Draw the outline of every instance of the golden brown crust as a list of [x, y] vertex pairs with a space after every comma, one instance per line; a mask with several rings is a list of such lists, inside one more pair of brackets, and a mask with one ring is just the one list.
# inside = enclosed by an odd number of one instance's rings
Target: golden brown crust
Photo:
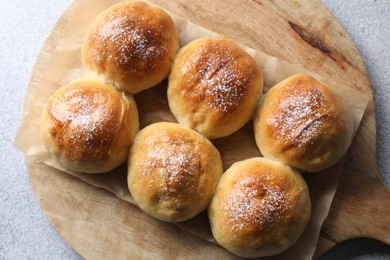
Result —
[[311, 77], [304, 75], [295, 75], [290, 77], [273, 87], [267, 94], [263, 96], [254, 119], [254, 127], [256, 142], [264, 156], [282, 161], [282, 162], [306, 171], [320, 171], [336, 163], [346, 151], [352, 138], [352, 129], [348, 123], [346, 113], [340, 100], [326, 87]]
[[85, 66], [99, 75], [103, 75], [106, 80], [112, 83], [120, 89], [132, 93], [136, 93], [142, 90], [156, 85], [164, 79], [168, 74], [172, 62], [178, 48], [178, 36], [174, 23], [168, 14], [158, 7], [142, 2], [134, 2], [124, 1], [113, 6], [102, 13], [96, 18], [90, 27], [85, 37], [82, 48], [82, 61]]
[[126, 96], [116, 91], [114, 87], [102, 83], [92, 78], [82, 78], [58, 89], [49, 99], [42, 113], [41, 124], [41, 133], [44, 143], [50, 152], [66, 167], [76, 171], [95, 173], [108, 171], [126, 161], [129, 148], [138, 129], [138, 115], [135, 102], [131, 96]]
[[222, 162], [218, 151], [207, 139], [194, 131], [178, 124], [162, 122], [150, 125], [139, 132], [130, 151], [129, 161], [128, 182], [129, 189], [138, 206], [148, 214], [162, 220], [172, 222], [183, 221], [192, 217], [199, 213], [207, 207], [222, 172]]
[[169, 79], [168, 96], [169, 105], [174, 115], [181, 124], [194, 129], [209, 138], [216, 138], [226, 136], [241, 128], [251, 117], [262, 91], [263, 81], [262, 74], [253, 58], [232, 41], [222, 38], [201, 38], [190, 43], [180, 50], [174, 62]]
[[217, 242], [230, 251], [240, 256], [247, 257], [257, 257], [268, 256], [281, 253], [297, 241], [309, 220], [311, 209], [310, 199], [307, 186], [300, 173], [285, 165], [265, 158], [254, 158], [235, 163], [223, 174], [209, 208], [209, 216], [213, 234]]

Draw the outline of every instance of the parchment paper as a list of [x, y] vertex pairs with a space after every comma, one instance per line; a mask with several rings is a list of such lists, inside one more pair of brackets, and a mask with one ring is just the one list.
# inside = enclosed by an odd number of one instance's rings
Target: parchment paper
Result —
[[[43, 106], [57, 88], [87, 73], [81, 63], [80, 51], [83, 38], [89, 25], [97, 14], [118, 1], [110, 0], [101, 0], [97, 1], [86, 0], [74, 10], [84, 9], [89, 11], [81, 13], [74, 12], [70, 14], [56, 42], [40, 84], [30, 84], [26, 91], [22, 123], [14, 142], [29, 160], [33, 160], [37, 163], [43, 163], [73, 175], [94, 186], [106, 189], [122, 199], [134, 203], [127, 187], [127, 166], [123, 165], [109, 173], [101, 174], [86, 174], [73, 172], [65, 169], [49, 156], [41, 141], [39, 133], [40, 117]], [[297, 243], [285, 252], [272, 258], [282, 258], [287, 256], [292, 259], [309, 259], [313, 256], [322, 224], [327, 215], [336, 190], [339, 177], [342, 172], [343, 160], [334, 166], [324, 171], [317, 173], [304, 175], [310, 190], [312, 206], [312, 216], [303, 234]], [[264, 91], [289, 76], [298, 73], [303, 73], [311, 75], [330, 86], [343, 100], [353, 120], [355, 133], [358, 127], [368, 101], [369, 97], [353, 89], [347, 88], [325, 76], [315, 74], [297, 64], [291, 64], [257, 50], [242, 47], [253, 56], [263, 71], [264, 77]], [[212, 141], [221, 154], [225, 171], [234, 162], [261, 155], [254, 141], [251, 121], [241, 129], [230, 136]], [[140, 127], [142, 128], [154, 122], [165, 121], [177, 122], [169, 109], [166, 96], [167, 81], [165, 81], [155, 87], [135, 95], [140, 115]], [[215, 36], [219, 35], [170, 13], [178, 29], [180, 46], [200, 37]], [[215, 242], [212, 236], [206, 211], [191, 220], [176, 224], [181, 228], [208, 241]]]

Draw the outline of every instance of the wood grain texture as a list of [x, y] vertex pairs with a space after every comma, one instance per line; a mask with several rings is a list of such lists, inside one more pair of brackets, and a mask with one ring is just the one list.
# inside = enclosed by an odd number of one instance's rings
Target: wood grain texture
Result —
[[[30, 175], [37, 198], [47, 217], [56, 229], [60, 235], [67, 234], [62, 238], [74, 249], [86, 259], [122, 259], [131, 252], [131, 259], [147, 258], [152, 259], [200, 258], [204, 259], [212, 252], [213, 257], [220, 259], [231, 259], [236, 258], [219, 246], [196, 237], [178, 228], [173, 224], [159, 221], [151, 217], [146, 216], [142, 211], [133, 205], [122, 200], [107, 191], [91, 186], [68, 174], [36, 162], [26, 162], [30, 170]], [[44, 189], [41, 185], [49, 185], [59, 189]], [[73, 214], [69, 215], [70, 210]]]
[[[361, 91], [371, 96], [369, 104], [348, 155], [346, 165], [328, 217], [323, 226], [315, 255], [318, 256], [334, 245], [346, 239], [361, 236], [376, 238], [390, 245], [390, 207], [385, 206], [390, 203], [390, 194], [380, 181], [376, 164], [376, 141], [374, 103], [368, 77], [363, 63], [356, 48], [347, 33], [320, 0], [280, 0], [272, 1], [258, 0], [236, 1], [232, 0], [222, 1], [183, 1], [153, 0], [153, 2], [193, 22], [253, 48], [257, 49], [292, 63], [298, 63], [312, 71], [326, 75], [347, 86]], [[111, 244], [102, 230], [94, 228], [94, 224], [101, 227], [112, 220], [111, 211], [120, 212], [123, 207], [131, 207], [104, 191], [81, 183], [72, 177], [57, 171], [53, 174], [40, 175], [35, 173], [47, 170], [44, 165], [27, 162], [32, 185], [43, 210], [60, 234], [63, 229], [74, 229], [76, 234], [85, 232], [86, 227], [96, 231], [96, 238], [92, 244], [91, 240], [81, 240], [79, 236], [64, 238], [75, 250], [87, 258], [114, 258], [120, 255], [122, 247], [130, 247], [136, 257], [143, 257], [141, 248], [149, 248], [151, 255], [168, 257], [191, 257], [207, 256], [212, 247], [216, 257], [232, 258], [233, 256], [218, 246], [203, 241], [173, 227], [169, 224], [159, 222], [150, 218], [135, 217], [131, 219], [121, 215], [120, 221], [131, 227], [116, 234], [121, 244]], [[76, 0], [58, 22], [54, 30], [46, 42], [38, 58], [29, 84], [39, 84], [62, 29], [66, 23], [69, 14], [77, 10], [78, 3], [84, 0]], [[91, 209], [86, 205], [82, 205], [83, 211], [77, 210], [83, 194], [79, 193], [79, 184], [95, 199], [90, 204], [103, 204], [105, 209], [96, 216], [91, 216]], [[146, 244], [147, 236], [171, 236], [170, 241], [180, 241], [180, 243], [162, 244], [158, 242], [152, 245]], [[145, 230], [145, 240], [125, 241], [138, 229]], [[64, 206], [75, 208], [75, 214], [68, 219], [61, 218], [61, 211]], [[45, 185], [55, 185], [59, 187], [58, 194], [46, 193]], [[113, 249], [109, 252], [101, 251], [102, 243], [107, 243]], [[132, 211], [136, 217], [140, 212], [135, 207], [125, 209]], [[58, 203], [48, 203], [54, 198], [58, 198]], [[145, 225], [151, 226], [152, 230], [143, 229]], [[197, 249], [194, 253], [191, 249], [195, 243]], [[92, 252], [84, 248], [96, 248]], [[96, 219], [102, 221], [97, 224]]]

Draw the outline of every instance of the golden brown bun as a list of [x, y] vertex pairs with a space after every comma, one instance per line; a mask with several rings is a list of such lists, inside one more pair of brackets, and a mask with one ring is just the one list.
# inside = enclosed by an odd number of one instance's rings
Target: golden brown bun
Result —
[[41, 120], [41, 134], [44, 144], [50, 153], [65, 167], [79, 172], [94, 173], [107, 172], [127, 161], [128, 152], [139, 126], [138, 121], [138, 114], [136, 104], [132, 96], [119, 93], [113, 86], [107, 85], [95, 79], [84, 77], [60, 88], [51, 96], [43, 110]]
[[254, 119], [254, 129], [256, 142], [263, 156], [280, 161], [284, 163], [306, 171], [313, 172], [320, 171], [333, 165], [345, 154], [351, 142], [353, 135], [353, 128], [340, 99], [326, 87], [310, 76], [298, 74], [288, 78], [273, 87], [262, 97]]
[[176, 28], [170, 16], [164, 11], [156, 6], [141, 2], [134, 2], [124, 1], [113, 6], [98, 15], [90, 27], [84, 39], [82, 50], [82, 61], [86, 68], [96, 73], [105, 80], [113, 84], [121, 90], [133, 93], [155, 86], [168, 76], [170, 67], [178, 48], [178, 37]]
[[175, 59], [169, 79], [168, 96], [169, 106], [179, 123], [195, 130], [209, 138], [217, 138], [229, 135], [236, 131], [249, 121], [255, 109], [258, 100], [262, 92], [263, 82], [262, 73], [253, 58], [232, 41], [222, 38], [201, 38], [190, 43], [181, 49]]
[[137, 135], [131, 149], [129, 159], [128, 182], [129, 189], [137, 205], [148, 214], [163, 221], [174, 222], [184, 221], [191, 218], [207, 208], [223, 170], [220, 154], [210, 141], [196, 132], [178, 124], [163, 122], [153, 124], [141, 130]]
[[214, 196], [209, 206], [208, 211], [211, 226], [214, 237], [217, 242], [231, 252], [242, 257], [259, 257], [275, 255], [284, 251], [298, 240], [310, 218], [311, 206], [307, 185], [298, 171], [286, 165], [264, 158], [254, 158], [235, 163], [222, 175]]

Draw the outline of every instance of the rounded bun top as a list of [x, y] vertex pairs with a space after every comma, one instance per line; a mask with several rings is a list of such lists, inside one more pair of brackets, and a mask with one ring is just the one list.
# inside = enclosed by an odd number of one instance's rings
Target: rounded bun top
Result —
[[161, 82], [169, 73], [170, 67], [178, 48], [178, 37], [176, 28], [171, 18], [165, 11], [158, 7], [146, 3], [140, 2], [123, 1], [111, 7], [98, 15], [90, 27], [84, 39], [82, 50], [82, 60], [86, 68], [96, 73], [105, 80], [110, 82], [115, 85], [118, 89], [132, 93], [136, 93], [140, 91], [154, 86]]
[[263, 96], [254, 119], [254, 127], [256, 142], [262, 154], [266, 157], [279, 160], [284, 163], [306, 171], [320, 171], [336, 163], [346, 151], [352, 139], [353, 129], [349, 121], [342, 103], [336, 95], [327, 87], [310, 76], [298, 74], [284, 80], [272, 88]]
[[243, 126], [251, 117], [262, 91], [263, 81], [262, 73], [253, 58], [232, 41], [224, 38], [202, 38], [191, 42], [181, 49], [176, 58], [169, 79], [168, 96], [169, 105], [177, 120], [182, 124], [195, 130], [209, 138], [216, 138], [229, 135]]
[[43, 111], [41, 121], [41, 132], [44, 143], [50, 152], [57, 157], [64, 166], [75, 171], [93, 173], [106, 172], [126, 161], [128, 150], [138, 129], [138, 115], [135, 102], [131, 96], [126, 96], [120, 93], [113, 87], [91, 78], [82, 78], [60, 88], [50, 97]]
[[171, 222], [184, 221], [196, 215], [207, 208], [222, 173], [222, 161], [218, 151], [210, 141], [195, 131], [175, 123], [160, 122], [147, 126], [138, 133], [130, 152], [129, 160], [128, 181], [129, 189], [137, 205], [148, 214], [158, 219]]
[[274, 255], [282, 252], [295, 243], [304, 230], [310, 218], [311, 206], [309, 193], [306, 183], [299, 172], [288, 166], [265, 158], [252, 158], [233, 164], [222, 176], [208, 210], [212, 231], [217, 242], [230, 251], [240, 256], [247, 257], [260, 257]]

